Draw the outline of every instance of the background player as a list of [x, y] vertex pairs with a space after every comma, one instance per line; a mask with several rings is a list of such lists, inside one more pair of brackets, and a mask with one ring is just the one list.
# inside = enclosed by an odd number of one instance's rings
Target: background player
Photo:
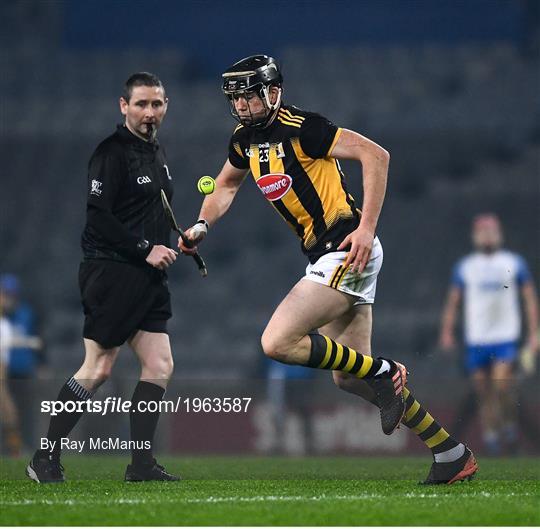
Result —
[[46, 356], [44, 344], [38, 331], [38, 319], [33, 306], [23, 297], [20, 279], [15, 275], [10, 273], [0, 274], [0, 303], [3, 307], [4, 315], [11, 325], [13, 331], [7, 364], [7, 370], [6, 377], [8, 386], [19, 415], [23, 446], [28, 447], [33, 445], [35, 437], [35, 396], [36, 378], [42, 378], [45, 373]]
[[477, 216], [472, 223], [472, 240], [475, 251], [461, 259], [455, 267], [441, 323], [440, 343], [443, 350], [450, 351], [456, 348], [454, 329], [459, 307], [462, 299], [464, 303], [463, 318], [464, 322], [466, 353], [465, 364], [479, 401], [484, 443], [489, 452], [496, 454], [500, 452], [502, 443], [511, 449], [517, 440], [516, 413], [516, 400], [512, 381], [521, 332], [520, 293], [523, 297], [528, 331], [526, 343], [532, 354], [536, 354], [538, 349], [538, 305], [534, 285], [526, 263], [522, 257], [502, 248], [503, 236], [500, 221], [496, 215], [490, 213]]
[[[198, 221], [187, 233], [194, 242], [201, 242], [210, 226], [226, 213], [249, 170], [264, 195], [301, 239], [303, 251], [309, 259], [305, 277], [295, 285], [275, 311], [262, 336], [262, 345], [266, 355], [281, 362], [332, 370], [336, 384], [343, 389], [361, 396], [380, 406], [383, 432], [390, 434], [403, 418], [405, 424], [414, 430], [433, 452], [434, 462], [426, 483], [448, 483], [471, 476], [478, 468], [470, 450], [452, 438], [420, 405], [404, 386], [405, 378], [401, 365], [383, 358], [371, 359], [372, 304], [374, 300], [378, 273], [382, 265], [382, 247], [375, 233], [386, 189], [389, 154], [374, 142], [355, 132], [337, 127], [321, 116], [282, 103], [282, 75], [275, 60], [262, 54], [238, 61], [223, 74], [223, 90], [230, 102], [232, 114], [239, 122], [230, 141], [229, 156], [216, 180], [216, 191], [204, 200]], [[353, 197], [348, 190], [337, 158], [351, 159], [361, 163], [364, 191], [362, 214], [357, 210]], [[186, 253], [193, 253], [180, 242], [179, 248]], [[406, 397], [405, 406], [401, 406], [401, 394]]]
[[[137, 445], [132, 451], [132, 464], [126, 468], [125, 481], [171, 481], [179, 479], [168, 473], [153, 457], [151, 447], [160, 412], [138, 412], [138, 404], [143, 401], [151, 409], [158, 409], [148, 404], [161, 401], [173, 369], [173, 361], [166, 322], [171, 316], [171, 306], [165, 270], [176, 260], [176, 252], [169, 248], [170, 228], [162, 207], [160, 192], [163, 188], [170, 198], [172, 194], [171, 178], [163, 150], [156, 139], [157, 131], [166, 114], [168, 101], [161, 81], [153, 74], [142, 72], [133, 75], [127, 80], [119, 108], [125, 117], [125, 123], [98, 146], [89, 163], [87, 213], [87, 221], [82, 237], [84, 259], [79, 270], [79, 281], [85, 316], [84, 333], [85, 358], [81, 368], [62, 386], [57, 401], [87, 401], [110, 374], [122, 344], [127, 341], [141, 363], [141, 375], [132, 397], [130, 414], [131, 438]], [[53, 450], [38, 450], [27, 467], [27, 476], [38, 482], [64, 482], [63, 468], [60, 462], [59, 439], [67, 437], [83, 413], [64, 412], [51, 417], [47, 438]]]
[[6, 451], [10, 456], [15, 457], [19, 456], [22, 444], [19, 423], [19, 415], [14, 401], [13, 396], [7, 383], [7, 373], [9, 357], [13, 336], [13, 331], [12, 326], [8, 319], [3, 315], [3, 306], [0, 297], [0, 423], [3, 443], [2, 452]]
[[22, 351], [32, 357], [37, 356], [42, 347], [42, 340], [38, 337], [26, 332], [28, 328], [24, 325], [28, 312], [21, 306], [22, 318], [18, 318], [18, 280], [13, 274], [3, 274], [0, 278], [0, 413], [4, 443], [5, 448], [9, 455], [16, 457], [20, 454], [23, 447], [22, 430], [21, 426], [24, 420], [28, 420], [31, 415], [24, 405], [29, 406], [25, 401], [21, 403], [17, 398], [24, 398], [23, 391], [30, 392], [30, 387], [19, 387], [14, 384], [10, 384], [10, 365], [14, 356], [14, 351]]

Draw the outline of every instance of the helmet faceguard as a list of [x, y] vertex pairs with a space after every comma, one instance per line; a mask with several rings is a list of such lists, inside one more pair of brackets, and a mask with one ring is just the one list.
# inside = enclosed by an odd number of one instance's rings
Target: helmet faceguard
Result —
[[[256, 128], [263, 128], [269, 125], [274, 119], [281, 104], [282, 84], [282, 75], [276, 62], [273, 58], [263, 55], [255, 55], [239, 61], [229, 68], [223, 75], [222, 90], [229, 100], [231, 113], [243, 125]], [[248, 114], [239, 116], [234, 101], [242, 97], [246, 100]], [[259, 112], [253, 112], [250, 105], [250, 101], [254, 96], [258, 96], [262, 102], [264, 108]], [[279, 90], [275, 103], [271, 103], [270, 86], [276, 86]]]

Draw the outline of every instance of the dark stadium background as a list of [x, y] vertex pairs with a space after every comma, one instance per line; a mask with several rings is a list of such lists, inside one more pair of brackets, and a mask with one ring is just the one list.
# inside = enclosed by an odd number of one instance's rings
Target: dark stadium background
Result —
[[[123, 82], [133, 71], [148, 70], [160, 75], [171, 103], [160, 137], [167, 150], [175, 188], [174, 208], [180, 224], [187, 226], [196, 218], [201, 200], [195, 185], [201, 174], [216, 175], [226, 157], [227, 142], [234, 125], [220, 87], [220, 72], [235, 60], [254, 53], [269, 53], [281, 60], [285, 79], [285, 101], [322, 113], [337, 124], [363, 133], [388, 149], [392, 156], [387, 196], [378, 230], [386, 253], [374, 310], [374, 352], [404, 360], [411, 371], [416, 394], [446, 422], [453, 423], [456, 401], [467, 391], [458, 358], [449, 359], [436, 350], [439, 319], [453, 263], [470, 249], [469, 222], [478, 212], [493, 211], [502, 217], [508, 247], [526, 257], [537, 283], [540, 279], [539, 246], [540, 201], [539, 8], [535, 0], [297, 1], [91, 1], [5, 1], [0, 8], [2, 24], [1, 211], [1, 271], [19, 275], [27, 298], [39, 309], [49, 362], [47, 375], [35, 383], [36, 436], [42, 432], [47, 419], [36, 411], [40, 398], [53, 399], [61, 382], [78, 367], [83, 354], [77, 272], [81, 256], [79, 240], [84, 221], [87, 161], [97, 143], [121, 121], [117, 101]], [[162, 421], [161, 450], [267, 452], [274, 447], [264, 400], [266, 380], [259, 337], [276, 304], [303, 273], [305, 263], [296, 238], [268, 206], [248, 177], [228, 215], [213, 230], [201, 249], [211, 274], [203, 281], [190, 260], [179, 260], [169, 273], [175, 313], [169, 329], [176, 360], [175, 380], [167, 396], [253, 396], [254, 404], [248, 417], [183, 414]], [[321, 453], [421, 450], [421, 445], [402, 432], [389, 440], [377, 432], [377, 413], [335, 388], [324, 373], [313, 379], [293, 382], [296, 398], [306, 400], [313, 414], [314, 451]], [[114, 378], [99, 393], [129, 397], [137, 372], [137, 363], [126, 348], [119, 360]], [[77, 431], [127, 436], [127, 418], [84, 419]], [[295, 410], [289, 412], [286, 453], [302, 453], [304, 447]], [[362, 201], [359, 168], [345, 162], [351, 191]], [[529, 379], [517, 384], [531, 409], [538, 411], [538, 397]], [[478, 426], [473, 424], [466, 438], [479, 447]], [[533, 447], [524, 436], [523, 451]]]

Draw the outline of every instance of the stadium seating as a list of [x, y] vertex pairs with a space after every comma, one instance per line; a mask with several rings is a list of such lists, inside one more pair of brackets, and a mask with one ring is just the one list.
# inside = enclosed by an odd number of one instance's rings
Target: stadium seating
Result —
[[[480, 210], [497, 210], [506, 225], [509, 246], [533, 259], [530, 238], [539, 201], [538, 172], [538, 61], [521, 55], [515, 47], [503, 43], [490, 45], [357, 48], [286, 49], [281, 57], [286, 79], [285, 100], [322, 113], [340, 125], [360, 131], [390, 149], [392, 156], [389, 190], [379, 229], [385, 249], [385, 263], [380, 280], [376, 310], [374, 349], [415, 361], [432, 350], [436, 339], [439, 315], [453, 261], [468, 250], [469, 218]], [[83, 228], [87, 161], [96, 143], [109, 134], [120, 119], [116, 103], [124, 79], [134, 70], [153, 70], [164, 79], [171, 104], [162, 133], [176, 187], [174, 205], [179, 221], [185, 225], [195, 218], [201, 201], [194, 185], [201, 174], [216, 174], [226, 156], [227, 139], [234, 125], [219, 89], [219, 79], [193, 78], [189, 60], [180, 50], [74, 51], [50, 42], [50, 30], [42, 26], [30, 44], [10, 44], [0, 82], [5, 127], [0, 146], [6, 169], [3, 185], [1, 245], [4, 249], [2, 268], [19, 274], [44, 314], [52, 363], [69, 369], [79, 363], [81, 315], [77, 286], [80, 232]], [[253, 185], [247, 181], [231, 211], [201, 249], [209, 265], [210, 275], [203, 282], [188, 259], [175, 266], [169, 275], [176, 313], [169, 330], [183, 371], [202, 371], [210, 354], [214, 373], [247, 374], [255, 369], [260, 356], [259, 335], [278, 300], [301, 275], [305, 264], [295, 239], [264, 202]], [[359, 197], [361, 188], [357, 166], [345, 163], [352, 192]], [[305, 70], [304, 64], [316, 53], [318, 68]], [[29, 16], [18, 3], [11, 17]], [[204, 333], [197, 324], [202, 318], [206, 323]]]

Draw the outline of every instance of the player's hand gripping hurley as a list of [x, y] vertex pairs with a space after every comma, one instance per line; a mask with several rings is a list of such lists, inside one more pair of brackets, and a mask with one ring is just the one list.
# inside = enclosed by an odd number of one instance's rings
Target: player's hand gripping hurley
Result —
[[[193, 248], [193, 243], [189, 240], [183, 230], [179, 226], [175, 218], [171, 207], [165, 193], [163, 189], [161, 191], [161, 197], [164, 210], [169, 221], [172, 229], [179, 234], [185, 246], [189, 248]], [[193, 254], [193, 257], [196, 262], [202, 277], [206, 277], [208, 273], [205, 263], [201, 256], [197, 252]]]

